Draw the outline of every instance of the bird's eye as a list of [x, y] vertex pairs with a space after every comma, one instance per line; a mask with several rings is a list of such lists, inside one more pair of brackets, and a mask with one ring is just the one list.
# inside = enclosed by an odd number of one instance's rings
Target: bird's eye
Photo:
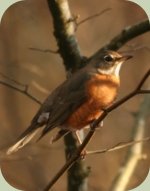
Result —
[[107, 62], [111, 62], [115, 59], [110, 55], [105, 55], [104, 57], [104, 61]]

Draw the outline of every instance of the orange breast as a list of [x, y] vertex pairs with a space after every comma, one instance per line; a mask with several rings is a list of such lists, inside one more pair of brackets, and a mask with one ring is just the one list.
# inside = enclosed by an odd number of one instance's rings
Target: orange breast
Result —
[[95, 77], [88, 81], [86, 88], [87, 98], [86, 102], [83, 103], [68, 119], [65, 124], [68, 126], [69, 126], [76, 129], [80, 129], [87, 125], [91, 122], [96, 119], [101, 115], [102, 111], [102, 109], [104, 109], [110, 105], [114, 100], [116, 97], [117, 91], [119, 84], [119, 79], [116, 77], [115, 76], [111, 76], [96, 74]]

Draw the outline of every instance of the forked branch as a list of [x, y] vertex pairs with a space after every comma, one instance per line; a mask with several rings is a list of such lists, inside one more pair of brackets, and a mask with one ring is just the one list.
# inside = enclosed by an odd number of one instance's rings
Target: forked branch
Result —
[[22, 86], [24, 86], [24, 89], [21, 89], [13, 85], [3, 81], [0, 81], [0, 84], [7, 87], [12, 89], [24, 95], [25, 95], [33, 101], [41, 105], [43, 103], [35, 97], [33, 95], [29, 93], [29, 86], [27, 85], [23, 85], [22, 83]]
[[150, 90], [142, 90], [142, 87], [143, 85], [150, 75], [150, 68], [143, 77], [137, 86], [132, 92], [125, 96], [121, 99], [115, 103], [111, 106], [106, 109], [100, 117], [91, 124], [91, 127], [89, 132], [85, 138], [83, 142], [72, 156], [66, 163], [58, 172], [52, 179], [49, 183], [45, 188], [44, 191], [48, 191], [56, 182], [63, 174], [66, 170], [67, 170], [79, 159], [80, 159], [82, 151], [83, 151], [89, 142], [95, 132], [96, 129], [100, 122], [102, 122], [107, 115], [114, 110], [119, 107], [124, 103], [135, 96], [139, 94], [141, 94], [150, 93]]

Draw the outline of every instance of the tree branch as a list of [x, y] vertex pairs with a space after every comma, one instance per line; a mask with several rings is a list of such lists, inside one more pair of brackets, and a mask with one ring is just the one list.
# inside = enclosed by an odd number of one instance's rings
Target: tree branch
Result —
[[[6, 82], [2, 81], [0, 81], [0, 84], [7, 87], [12, 89], [24, 95], [25, 95], [33, 101], [39, 104], [40, 105], [43, 103], [28, 92], [29, 86], [28, 85], [24, 85], [24, 89], [23, 90], [12, 85]], [[23, 84], [22, 85], [23, 87]]]
[[98, 13], [92, 15], [84, 19], [79, 22], [75, 23], [78, 25], [76, 26], [79, 26], [84, 23], [92, 19], [94, 19], [98, 17], [111, 10], [111, 8], [107, 8], [103, 10]]
[[52, 15], [54, 28], [54, 34], [56, 38], [59, 49], [59, 52], [63, 59], [66, 70], [70, 70], [72, 71], [79, 67], [82, 61], [82, 55], [81, 55], [79, 46], [77, 42], [77, 40], [74, 34], [75, 30], [75, 26], [73, 20], [67, 0], [56, 0], [58, 1], [52, 0], [47, 0], [50, 11]]
[[[45, 187], [44, 191], [48, 191], [56, 182], [63, 174], [66, 170], [67, 170], [79, 159], [80, 159], [82, 151], [83, 151], [90, 140], [95, 132], [96, 129], [100, 122], [111, 112], [133, 97], [138, 94], [139, 94], [140, 91], [142, 86], [149, 76], [150, 74], [150, 70], [148, 70], [141, 80], [137, 87], [130, 93], [126, 96], [122, 98], [122, 99], [118, 101], [111, 106], [106, 109], [99, 118], [92, 123], [91, 126], [89, 133], [88, 133], [83, 142], [79, 147], [73, 154], [72, 156], [66, 163], [52, 179], [49, 184]], [[150, 94], [150, 90], [148, 90], [149, 92]]]
[[1, 72], [0, 71], [0, 75], [7, 80], [8, 80], [16, 84], [17, 85], [24, 87], [26, 86], [26, 85], [8, 76]]
[[103, 47], [101, 48], [88, 59], [93, 60], [98, 60], [99, 58], [100, 53], [104, 50], [117, 50], [123, 46], [124, 44], [133, 39], [149, 31], [150, 31], [150, 25], [149, 20], [144, 20], [144, 21], [134, 24], [136, 25], [129, 26], [127, 27], [123, 30], [107, 44]]
[[57, 54], [59, 53], [59, 50], [53, 50], [47, 49], [43, 49], [31, 47], [29, 47], [29, 50], [42, 52], [46, 53], [50, 53]]
[[87, 155], [102, 154], [109, 152], [116, 151], [127, 147], [132, 146], [139, 143], [142, 143], [150, 141], [150, 137], [146, 137], [138, 140], [135, 140], [127, 142], [120, 143], [110, 148], [102, 149], [101, 150], [89, 151], [86, 152]]
[[[91, 125], [91, 129], [87, 136], [86, 137], [83, 143], [76, 151], [73, 155], [67, 162], [60, 170], [47, 186], [47, 187], [43, 190], [48, 191], [53, 185], [67, 169], [68, 169], [79, 159], [83, 149], [84, 149], [93, 135], [97, 126], [108, 114], [109, 113], [131, 98], [138, 94], [149, 93], [150, 93], [150, 90], [142, 90], [140, 89], [147, 78], [148, 78], [150, 71], [148, 71], [135, 90], [129, 94], [119, 101], [114, 104], [106, 110], [104, 112], [100, 118]], [[137, 36], [146, 32], [150, 29], [148, 24], [148, 20], [138, 24], [130, 27], [120, 34], [118, 38], [117, 37], [112, 40], [109, 44], [102, 48], [89, 59], [90, 62], [94, 60], [97, 61], [99, 53], [104, 49], [111, 49], [115, 50], [119, 48], [125, 44], [128, 41], [136, 36]], [[27, 86], [24, 90], [21, 90], [5, 82], [0, 81], [0, 84], [4, 85], [17, 91], [27, 96], [37, 103], [40, 104], [42, 103], [27, 92], [28, 88]], [[74, 57], [75, 56], [77, 52], [78, 57], [77, 62], [78, 64], [73, 65], [73, 68], [78, 67], [80, 67], [79, 63], [81, 63], [82, 57], [81, 58], [78, 47], [74, 53]], [[69, 59], [67, 59], [67, 62], [65, 62], [67, 70], [71, 68], [71, 65], [67, 64], [69, 63]], [[64, 59], [67, 54], [66, 52], [64, 53], [65, 52], [61, 53], [61, 54]], [[73, 45], [69, 45], [66, 49], [67, 51], [70, 46], [72, 50]], [[63, 48], [63, 46], [59, 49], [60, 53]], [[59, 40], [62, 38], [57, 38], [58, 40], [58, 44], [60, 43]], [[75, 38], [73, 42], [77, 43]], [[64, 42], [68, 43], [69, 39], [67, 42], [67, 40]], [[69, 24], [72, 21], [68, 21]], [[59, 37], [58, 33], [56, 36]], [[65, 34], [62, 35], [63, 37], [67, 34], [63, 35]], [[56, 30], [58, 26], [54, 29]], [[71, 57], [73, 56], [69, 55], [71, 59]], [[138, 32], [135, 31], [138, 29]], [[128, 36], [129, 33], [129, 38]]]
[[[131, 180], [132, 175], [140, 159], [141, 160], [143, 157], [143, 151], [142, 153], [143, 146], [143, 142], [139, 142], [141, 143], [135, 145], [135, 144], [130, 147], [126, 155], [122, 164], [119, 168], [118, 172], [112, 183], [111, 188], [108, 190], [113, 191], [122, 191], [127, 190], [127, 187], [129, 183], [129, 180]], [[145, 131], [145, 127], [146, 119], [149, 117], [150, 113], [150, 109], [149, 111], [150, 105], [150, 95], [146, 95], [140, 107], [140, 109], [136, 117], [135, 122], [135, 123], [132, 134], [132, 139], [136, 141], [136, 140], [143, 139]], [[144, 140], [149, 140], [149, 138], [148, 138]], [[121, 171], [119, 170], [122, 169]]]
[[[66, 0], [48, 0], [48, 2], [49, 8], [53, 17], [54, 30], [54, 34], [56, 38], [59, 49], [59, 52], [63, 58], [64, 64], [67, 70], [75, 71], [78, 68], [80, 68], [83, 61], [83, 58], [80, 52], [79, 46], [77, 42], [77, 40], [74, 34], [75, 29], [74, 26], [73, 19], [70, 12], [68, 5], [68, 1]], [[44, 190], [49, 190], [52, 186], [66, 170], [72, 166], [80, 157], [80, 155], [82, 151], [88, 143], [90, 139], [94, 133], [97, 126], [99, 122], [103, 120], [108, 114], [110, 112], [118, 107], [129, 99], [130, 99], [134, 96], [140, 93], [149, 93], [149, 90], [141, 90], [140, 87], [138, 91], [134, 91], [132, 92], [117, 103], [112, 107], [108, 108], [99, 119], [99, 121], [94, 121], [96, 122], [91, 125], [91, 129], [84, 141], [82, 145], [75, 151], [73, 155], [57, 174], [51, 181], [48, 185]], [[120, 48], [122, 46], [128, 41], [134, 38], [139, 35], [144, 33], [150, 30], [150, 27], [148, 21], [144, 21], [143, 23], [140, 23], [124, 30], [121, 34], [117, 35], [111, 42], [104, 47], [97, 51], [93, 56], [89, 58], [90, 62], [93, 61], [98, 61], [99, 55], [100, 52], [104, 49], [109, 49], [116, 50]], [[4, 85], [23, 94], [27, 96], [34, 101], [39, 104], [41, 104], [41, 102], [28, 93], [28, 86], [26, 86], [24, 90], [21, 90], [5, 82], [0, 81], [0, 84]], [[49, 51], [45, 50], [43, 51], [47, 52]], [[144, 81], [148, 78], [146, 76], [146, 78]], [[65, 140], [67, 140], [66, 137]], [[141, 82], [143, 85], [142, 81]], [[141, 86], [140, 84], [138, 85]]]
[[[53, 20], [54, 30], [54, 34], [56, 38], [59, 50], [59, 52], [63, 60], [67, 72], [71, 73], [76, 71], [81, 65], [84, 60], [81, 54], [80, 50], [75, 34], [75, 25], [70, 10], [69, 5], [67, 0], [47, 0], [50, 12], [52, 16]], [[68, 191], [84, 191], [85, 186], [87, 183], [86, 178], [88, 174], [88, 170], [85, 165], [83, 161], [79, 161], [73, 166], [69, 170], [67, 175]], [[66, 156], [66, 160], [77, 148], [76, 140], [74, 138], [72, 134], [73, 133], [70, 133], [64, 137], [64, 140], [66, 148], [65, 152]]]
[[[118, 49], [125, 44], [125, 43], [139, 35], [143, 34], [148, 31], [150, 30], [149, 21], [147, 20], [130, 27], [129, 27], [123, 31], [113, 39], [111, 40], [109, 44], [99, 50], [92, 56], [87, 60], [87, 63], [92, 62], [96, 62], [98, 61], [100, 52], [105, 49], [109, 49], [116, 50]], [[109, 109], [106, 113], [105, 111], [99, 120], [100, 121], [95, 121], [95, 125], [92, 126], [90, 131], [86, 137], [82, 144], [77, 150], [74, 154], [53, 178], [44, 190], [44, 191], [48, 191], [53, 185], [60, 177], [63, 173], [71, 167], [80, 157], [80, 155], [82, 151], [88, 143], [95, 131], [96, 126], [100, 123], [99, 122], [103, 120], [107, 115], [109, 111]], [[114, 109], [120, 105], [125, 102], [129, 99], [136, 95], [135, 90], [128, 95], [126, 96], [121, 100], [120, 99], [119, 105], [114, 105], [114, 108], [109, 108], [113, 110]], [[78, 62], [75, 65], [76, 66], [79, 68], [81, 67], [81, 59], [80, 57], [80, 62]], [[72, 63], [72, 59], [71, 62], [68, 64], [66, 66], [67, 69], [70, 69], [70, 63]], [[62, 54], [63, 59], [65, 59], [65, 55], [64, 57], [62, 52], [61, 56]], [[142, 91], [140, 89], [138, 93], [142, 93]], [[57, 18], [56, 21], [54, 24], [54, 27], [56, 23], [57, 25]], [[59, 37], [59, 35], [57, 36], [55, 33], [56, 38]], [[53, 17], [55, 17], [55, 14], [53, 14]], [[56, 29], [58, 27], [55, 27], [55, 31]], [[68, 59], [67, 59], [68, 61], [70, 60]], [[149, 93], [149, 92], [150, 91], [146, 92]], [[73, 66], [74, 67], [74, 63]]]

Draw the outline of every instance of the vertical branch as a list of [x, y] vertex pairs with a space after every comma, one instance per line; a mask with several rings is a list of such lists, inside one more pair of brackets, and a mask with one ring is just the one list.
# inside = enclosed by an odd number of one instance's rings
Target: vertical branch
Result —
[[[127, 188], [129, 181], [131, 178], [138, 163], [143, 157], [142, 151], [143, 147], [143, 143], [142, 142], [131, 146], [127, 153], [127, 154], [124, 161], [117, 174], [111, 186], [110, 191], [123, 191], [127, 190]], [[135, 140], [139, 140], [143, 138], [144, 136], [145, 130], [145, 126], [146, 120], [150, 114], [150, 95], [145, 95], [145, 96], [144, 100], [136, 117], [135, 122], [135, 123], [132, 134], [132, 139]], [[123, 170], [120, 170], [121, 169]]]
[[[77, 40], [74, 33], [75, 33], [75, 28], [73, 18], [70, 11], [69, 5], [67, 0], [48, 0], [48, 4], [53, 20], [54, 30], [54, 34], [56, 38], [58, 47], [59, 48], [59, 52], [63, 60], [66, 70], [69, 71], [73, 72], [77, 70], [81, 66], [82, 62], [82, 58]], [[68, 171], [67, 180], [68, 178], [68, 191], [85, 191], [88, 189], [85, 189], [87, 184], [88, 169], [86, 167], [83, 161], [79, 161], [75, 163], [74, 164]], [[70, 133], [64, 137], [64, 140], [66, 148], [65, 152], [66, 156], [66, 160], [77, 148], [76, 140], [75, 139], [71, 133]]]
[[59, 52], [63, 59], [66, 70], [72, 70], [72, 71], [80, 66], [82, 59], [82, 58], [77, 40], [74, 34], [75, 31], [74, 20], [71, 14], [69, 6], [67, 0], [48, 0], [48, 5], [53, 18], [54, 32], [54, 34], [56, 38], [59, 49]]
[[[68, 187], [68, 191], [85, 191], [89, 190], [87, 188], [88, 185], [87, 182], [87, 178], [89, 174], [89, 171], [83, 160], [77, 160], [72, 166], [69, 170], [68, 168], [68, 183], [67, 181]], [[76, 139], [73, 137], [69, 136], [69, 134], [65, 136], [68, 136], [67, 138], [64, 139], [65, 143], [65, 145], [67, 145], [65, 152], [66, 152], [66, 158], [69, 158], [68, 153], [72, 154], [71, 155], [76, 152], [77, 148], [76, 147]]]

